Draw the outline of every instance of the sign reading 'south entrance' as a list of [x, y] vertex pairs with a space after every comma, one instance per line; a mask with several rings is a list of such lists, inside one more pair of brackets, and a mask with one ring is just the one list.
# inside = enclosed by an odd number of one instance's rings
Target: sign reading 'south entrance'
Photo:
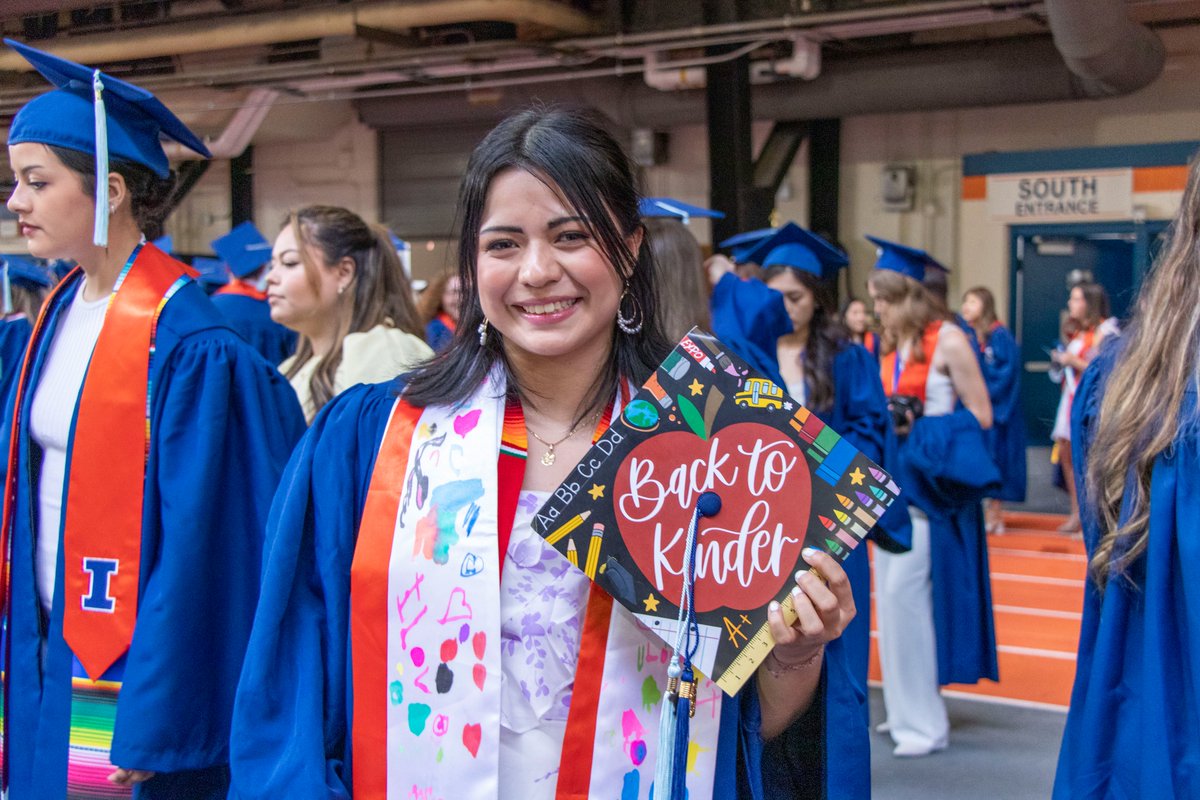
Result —
[[987, 199], [989, 215], [997, 221], [1020, 223], [1031, 222], [1066, 222], [1129, 219], [1133, 212], [1133, 169], [1119, 169], [988, 175], [987, 180]]

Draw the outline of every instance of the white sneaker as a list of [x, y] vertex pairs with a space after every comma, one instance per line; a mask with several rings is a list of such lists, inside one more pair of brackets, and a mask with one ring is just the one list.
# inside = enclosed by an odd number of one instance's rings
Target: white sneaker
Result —
[[928, 745], [909, 742], [897, 744], [893, 750], [893, 756], [899, 758], [917, 758], [927, 756], [946, 749], [947, 744], [933, 745]]

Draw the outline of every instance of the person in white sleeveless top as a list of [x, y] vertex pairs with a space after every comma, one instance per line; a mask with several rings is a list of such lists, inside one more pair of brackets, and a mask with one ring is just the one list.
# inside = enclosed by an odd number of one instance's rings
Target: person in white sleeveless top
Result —
[[[909, 493], [913, 549], [900, 555], [875, 548], [875, 581], [879, 627], [879, 647], [887, 721], [878, 728], [889, 732], [895, 744], [893, 755], [900, 757], [924, 756], [948, 747], [949, 723], [938, 685], [950, 682], [938, 653], [955, 645], [945, 633], [955, 625], [943, 621], [958, 612], [936, 607], [934, 588], [940, 573], [932, 551], [946, 546], [937, 523], [931, 533], [931, 517], [942, 523], [944, 511], [923, 501], [912, 482], [901, 481], [902, 491]], [[974, 418], [975, 428], [991, 427], [992, 410], [980, 369], [965, 334], [940, 311], [940, 306], [920, 283], [927, 268], [945, 269], [924, 252], [872, 238], [880, 247], [880, 257], [867, 286], [882, 327], [881, 378], [892, 405], [897, 432], [907, 440], [901, 444], [901, 465], [918, 426], [932, 427], [929, 421], [955, 413], [960, 403]], [[974, 536], [982, 551], [982, 518], [980, 513]], [[975, 680], [979, 675], [955, 673], [954, 681]], [[991, 619], [990, 601], [985, 604], [987, 619]], [[984, 665], [982, 673], [995, 672]], [[986, 577], [986, 554], [982, 571]]]

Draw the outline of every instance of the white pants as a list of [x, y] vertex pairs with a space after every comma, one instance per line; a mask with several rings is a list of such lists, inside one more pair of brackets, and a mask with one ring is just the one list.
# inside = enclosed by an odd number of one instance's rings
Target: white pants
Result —
[[942, 749], [948, 744], [949, 724], [944, 702], [939, 692], [935, 628], [933, 619], [929, 521], [925, 514], [916, 508], [910, 508], [912, 527], [912, 550], [903, 554], [891, 554], [876, 548], [874, 566], [880, 657], [883, 680], [883, 696], [891, 738], [896, 744], [931, 749]]

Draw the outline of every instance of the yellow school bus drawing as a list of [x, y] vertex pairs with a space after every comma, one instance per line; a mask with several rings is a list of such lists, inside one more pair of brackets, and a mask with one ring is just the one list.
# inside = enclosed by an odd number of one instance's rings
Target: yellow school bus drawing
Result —
[[770, 380], [759, 378], [748, 378], [742, 390], [736, 393], [735, 402], [740, 406], [752, 408], [764, 408], [772, 410], [782, 409], [784, 396], [783, 391]]

